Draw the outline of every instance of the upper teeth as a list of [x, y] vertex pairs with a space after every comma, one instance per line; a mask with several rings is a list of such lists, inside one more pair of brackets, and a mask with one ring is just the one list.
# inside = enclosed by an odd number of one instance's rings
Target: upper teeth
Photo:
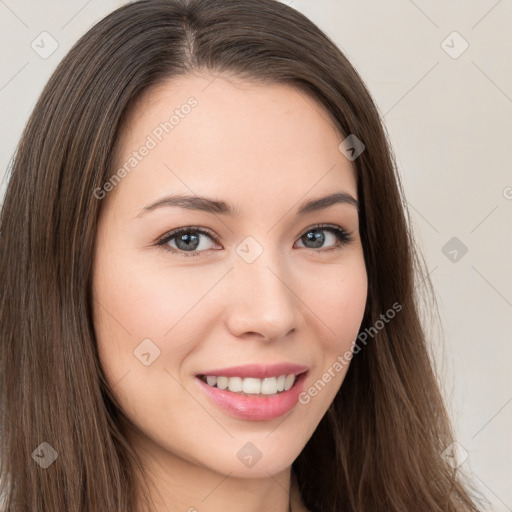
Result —
[[206, 382], [211, 386], [215, 386], [220, 389], [228, 389], [232, 392], [241, 392], [249, 394], [264, 394], [269, 395], [288, 390], [293, 386], [296, 376], [292, 374], [290, 375], [282, 375], [278, 377], [270, 377], [262, 379], [254, 378], [229, 377], [221, 376], [206, 376]]

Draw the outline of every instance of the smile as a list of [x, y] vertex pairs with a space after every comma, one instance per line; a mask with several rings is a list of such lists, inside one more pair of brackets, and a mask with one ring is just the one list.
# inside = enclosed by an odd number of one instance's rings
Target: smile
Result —
[[197, 374], [195, 380], [210, 401], [223, 412], [240, 419], [256, 421], [264, 421], [278, 418], [291, 411], [296, 407], [300, 393], [302, 392], [308, 371], [296, 374], [290, 373], [267, 377], [243, 377], [235, 375], [230, 376]]
[[275, 395], [284, 391], [288, 391], [292, 387], [297, 377], [293, 374], [281, 375], [277, 377], [268, 377], [263, 379], [248, 377], [244, 378], [237, 376], [232, 377], [222, 376], [200, 376], [200, 378], [210, 386], [222, 390], [227, 390], [234, 393], [250, 395]]

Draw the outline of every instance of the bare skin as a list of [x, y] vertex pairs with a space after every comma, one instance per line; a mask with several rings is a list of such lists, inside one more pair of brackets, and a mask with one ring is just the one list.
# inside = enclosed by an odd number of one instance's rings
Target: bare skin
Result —
[[[336, 358], [353, 347], [363, 316], [367, 293], [367, 278], [359, 230], [358, 212], [352, 203], [342, 202], [298, 216], [300, 204], [341, 191], [358, 200], [355, 170], [338, 148], [342, 138], [321, 106], [305, 94], [287, 85], [260, 85], [207, 75], [187, 75], [154, 88], [137, 103], [124, 128], [116, 163], [120, 168], [151, 136], [157, 143], [103, 200], [96, 244], [93, 278], [94, 320], [101, 363], [115, 396], [135, 426], [128, 436], [148, 469], [155, 512], [223, 512], [242, 509], [246, 512], [288, 512], [292, 465], [315, 430], [343, 382], [349, 364], [333, 373]], [[331, 379], [307, 404], [297, 403], [288, 414], [269, 420], [246, 420], [224, 411], [206, 395], [196, 376], [212, 369], [255, 363], [266, 365], [281, 362], [303, 364], [309, 369], [302, 389], [307, 390], [331, 368]], [[239, 210], [239, 217], [172, 206], [143, 211], [146, 206], [174, 193], [204, 196], [228, 202]], [[154, 130], [193, 95], [198, 104], [158, 141]], [[176, 237], [159, 246], [157, 241], [174, 229], [192, 226], [207, 230], [208, 236], [189, 229], [189, 235], [199, 237], [199, 243], [190, 251]], [[249, 468], [236, 454], [249, 442], [256, 446], [262, 457]], [[353, 237], [343, 244], [334, 233], [317, 224], [337, 225]], [[291, 487], [293, 512], [307, 511], [295, 485]], [[146, 360], [155, 358], [147, 366], [133, 353], [145, 339]], [[240, 246], [260, 255], [249, 264], [241, 255]], [[304, 235], [318, 233], [319, 246]]]

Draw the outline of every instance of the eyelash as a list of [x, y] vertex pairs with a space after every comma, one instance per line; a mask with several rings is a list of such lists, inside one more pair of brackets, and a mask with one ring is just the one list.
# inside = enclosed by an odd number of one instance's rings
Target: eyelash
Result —
[[[192, 233], [205, 235], [212, 239], [216, 244], [220, 244], [218, 238], [209, 232], [196, 226], [187, 226], [167, 233], [157, 241], [156, 245], [174, 254], [178, 254], [183, 257], [196, 257], [207, 251], [194, 251], [188, 252], [174, 249], [165, 244], [184, 233]], [[328, 231], [336, 236], [339, 242], [336, 245], [326, 249], [320, 249], [304, 248], [311, 251], [323, 253], [338, 249], [353, 241], [354, 235], [337, 226], [328, 224], [320, 224], [308, 228], [299, 238], [311, 231], [319, 230], [324, 231]]]

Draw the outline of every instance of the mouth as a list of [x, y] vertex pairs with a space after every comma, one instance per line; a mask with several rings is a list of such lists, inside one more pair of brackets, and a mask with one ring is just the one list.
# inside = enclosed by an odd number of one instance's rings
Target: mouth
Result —
[[308, 372], [307, 370], [297, 374], [292, 373], [262, 378], [234, 376], [212, 375], [206, 375], [202, 374], [195, 376], [210, 387], [240, 395], [245, 395], [255, 397], [271, 397], [288, 391], [304, 379]]
[[[277, 370], [259, 367], [256, 371], [245, 366], [245, 373], [251, 375], [242, 377], [236, 373], [242, 373], [239, 368], [231, 368], [224, 372], [232, 375], [222, 375], [223, 371], [216, 372], [208, 371], [208, 374], [197, 374], [195, 378], [200, 390], [207, 396], [209, 400], [223, 411], [231, 416], [244, 420], [255, 421], [265, 421], [277, 419], [290, 412], [296, 407], [308, 373], [307, 367], [286, 367], [289, 373], [282, 373], [283, 365]], [[254, 375], [260, 374], [260, 378]]]

